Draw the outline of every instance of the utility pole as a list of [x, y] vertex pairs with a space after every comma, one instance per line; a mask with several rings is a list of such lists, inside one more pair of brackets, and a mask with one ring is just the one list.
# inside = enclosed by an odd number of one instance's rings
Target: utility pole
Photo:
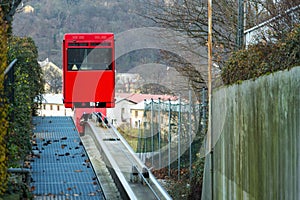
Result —
[[211, 180], [211, 200], [213, 200], [213, 195], [214, 191], [213, 180], [214, 175], [213, 174], [213, 145], [212, 140], [213, 140], [211, 128], [211, 123], [212, 105], [211, 107], [212, 101], [211, 103], [212, 95], [212, 0], [208, 0], [208, 43], [207, 41], [208, 49], [208, 128], [207, 133], [208, 145], [211, 158], [210, 156], [210, 158], [211, 164], [210, 162]]

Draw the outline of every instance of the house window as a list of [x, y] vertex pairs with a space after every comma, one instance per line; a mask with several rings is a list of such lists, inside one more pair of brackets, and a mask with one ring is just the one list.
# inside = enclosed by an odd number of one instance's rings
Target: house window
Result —
[[138, 115], [138, 111], [135, 111], [135, 116], [137, 119]]
[[138, 121], [135, 121], [135, 128], [138, 128]]
[[126, 122], [125, 115], [124, 117], [125, 113], [125, 108], [121, 108], [121, 118], [122, 122]]
[[50, 110], [53, 110], [53, 105], [50, 105]]
[[58, 104], [57, 106], [57, 111], [61, 110], [60, 109], [60, 106]]
[[46, 110], [46, 106], [47, 105], [43, 104], [43, 109]]

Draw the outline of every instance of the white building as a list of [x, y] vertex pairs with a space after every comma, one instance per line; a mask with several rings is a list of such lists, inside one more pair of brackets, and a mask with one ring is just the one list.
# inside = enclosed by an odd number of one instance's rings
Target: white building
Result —
[[107, 110], [107, 114], [108, 118], [112, 120], [113, 124], [117, 127], [123, 124], [127, 124], [130, 123], [130, 110], [131, 106], [135, 105], [136, 103], [131, 101], [126, 98], [116, 96], [115, 100], [116, 100], [114, 108], [108, 108]]
[[63, 102], [63, 95], [61, 94], [44, 94], [42, 104], [40, 109], [38, 110], [39, 116], [73, 116], [73, 112], [71, 108], [65, 108]]
[[130, 115], [131, 113], [130, 120], [130, 124], [132, 128], [138, 128], [139, 126], [139, 122], [141, 127], [142, 125], [144, 114], [145, 102], [143, 101], [137, 104], [132, 106], [130, 110]]
[[138, 128], [138, 121], [142, 122], [143, 118], [144, 106], [144, 100], [152, 100], [150, 99], [156, 100], [160, 99], [163, 101], [165, 101], [169, 99], [171, 100], [175, 100], [178, 98], [173, 96], [167, 95], [154, 95], [150, 94], [120, 93], [116, 93], [116, 98], [115, 107], [113, 108], [108, 108], [107, 111], [107, 116], [114, 124], [117, 127], [123, 124], [125, 124], [134, 128]]

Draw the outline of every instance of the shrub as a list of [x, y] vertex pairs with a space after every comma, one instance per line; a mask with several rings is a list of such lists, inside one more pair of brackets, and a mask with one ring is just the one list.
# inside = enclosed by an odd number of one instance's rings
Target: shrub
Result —
[[245, 49], [234, 52], [231, 56], [227, 61], [222, 69], [222, 74], [221, 74], [224, 84], [229, 84], [238, 83], [243, 80], [254, 79], [263, 75], [275, 72], [281, 70], [289, 69], [300, 64], [300, 25], [296, 25], [292, 32], [287, 33], [285, 37], [275, 43], [261, 43], [254, 45], [252, 45]]

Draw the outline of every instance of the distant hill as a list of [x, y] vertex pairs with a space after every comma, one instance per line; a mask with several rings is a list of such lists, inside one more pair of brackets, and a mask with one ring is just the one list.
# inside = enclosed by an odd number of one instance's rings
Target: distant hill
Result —
[[16, 36], [29, 36], [33, 38], [39, 50], [39, 60], [44, 60], [47, 58], [55, 64], [60, 67], [62, 62], [61, 49], [61, 44], [64, 34], [68, 32], [110, 32], [117, 33], [134, 28], [149, 26], [153, 23], [141, 16], [142, 9], [138, 9], [141, 4], [142, 6], [142, 1], [126, 0], [128, 1], [112, 0], [108, 1], [100, 0], [95, 1], [93, 0], [32, 0], [25, 3], [22, 12], [17, 13], [14, 17], [13, 26], [13, 31]]
[[[30, 36], [34, 41], [38, 48], [39, 56], [39, 60], [42, 61], [47, 59], [55, 65], [61, 68], [62, 58], [61, 52], [63, 36], [65, 33], [76, 32], [112, 32], [116, 34], [136, 28], [151, 27], [156, 25], [152, 20], [143, 17], [150, 11], [149, 4], [149, 0], [87, 0], [31, 0], [25, 2], [19, 13], [15, 14], [13, 24], [13, 33], [17, 36]], [[188, 81], [181, 76], [172, 66], [171, 62], [167, 61], [165, 56], [166, 52], [155, 49], [146, 48], [133, 51], [120, 57], [116, 61], [116, 66], [117, 73], [128, 73], [139, 74], [142, 81], [135, 84], [136, 90], [156, 92], [163, 93], [187, 93], [188, 85]], [[45, 79], [55, 93], [61, 91], [61, 75], [51, 68], [45, 68]], [[134, 89], [133, 85], [127, 81], [117, 81], [119, 85], [115, 88], [125, 91]]]

